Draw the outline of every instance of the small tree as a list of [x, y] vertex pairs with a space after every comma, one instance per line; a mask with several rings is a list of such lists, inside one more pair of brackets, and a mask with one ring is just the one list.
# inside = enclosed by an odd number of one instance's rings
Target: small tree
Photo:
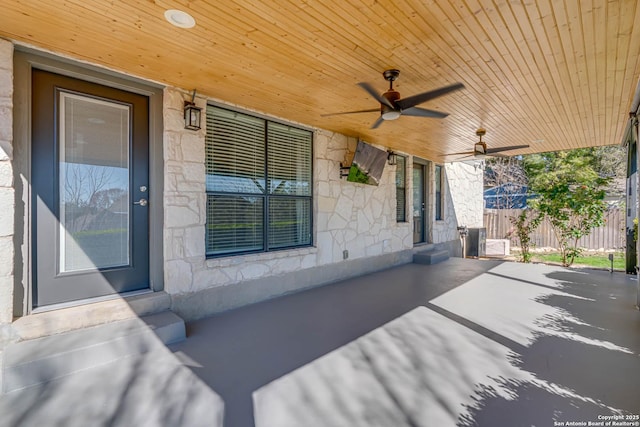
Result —
[[518, 216], [509, 218], [510, 222], [515, 226], [515, 233], [519, 241], [521, 252], [519, 261], [526, 263], [532, 262], [531, 261], [532, 256], [530, 250], [532, 245], [531, 240], [531, 235], [539, 225], [542, 217], [535, 211], [531, 209], [524, 209]]
[[530, 183], [530, 190], [539, 196], [528, 203], [548, 219], [558, 241], [563, 266], [570, 266], [581, 252], [577, 245], [578, 239], [589, 234], [593, 228], [603, 225], [606, 206], [604, 201], [605, 189], [610, 179], [599, 175], [596, 171], [597, 160], [593, 149], [577, 149], [569, 151], [548, 153], [527, 156], [524, 163]]

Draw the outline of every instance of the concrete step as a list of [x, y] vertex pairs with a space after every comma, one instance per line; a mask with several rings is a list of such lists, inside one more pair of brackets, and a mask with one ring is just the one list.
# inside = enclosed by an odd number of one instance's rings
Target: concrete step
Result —
[[163, 312], [169, 310], [171, 305], [171, 299], [166, 292], [149, 292], [143, 294], [125, 297], [119, 297], [98, 302], [77, 305], [38, 312], [19, 318], [12, 323], [12, 328], [19, 341], [30, 340], [106, 324], [119, 321], [136, 319], [141, 317]]
[[7, 346], [4, 353], [2, 392], [5, 393], [44, 383], [73, 373], [109, 363], [125, 357], [142, 354], [185, 339], [186, 335], [184, 321], [172, 312], [166, 311], [160, 313], [106, 324], [69, 332], [14, 343]]
[[414, 263], [430, 265], [438, 263], [446, 260], [449, 258], [449, 254], [448, 250], [444, 249], [439, 250], [437, 249], [433, 249], [423, 252], [415, 253], [413, 256], [413, 261]]

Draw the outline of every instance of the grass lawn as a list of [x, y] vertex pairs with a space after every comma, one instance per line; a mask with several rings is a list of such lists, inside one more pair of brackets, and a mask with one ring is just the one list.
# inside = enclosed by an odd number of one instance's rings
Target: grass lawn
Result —
[[[575, 259], [573, 266], [586, 266], [598, 268], [605, 268], [607, 269], [611, 267], [611, 263], [608, 258], [608, 254], [604, 253], [585, 253]], [[559, 253], [534, 253], [532, 262], [536, 262], [561, 263], [561, 257]], [[614, 252], [614, 264], [613, 266], [615, 270], [625, 270], [625, 252]]]

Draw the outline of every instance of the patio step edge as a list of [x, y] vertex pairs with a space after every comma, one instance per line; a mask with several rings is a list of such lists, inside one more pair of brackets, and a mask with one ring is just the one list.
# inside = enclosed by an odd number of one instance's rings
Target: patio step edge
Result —
[[3, 369], [2, 394], [45, 383], [57, 378], [115, 361], [130, 356], [143, 354], [183, 340], [186, 336], [185, 322], [180, 317], [169, 311], [116, 322], [75, 331], [18, 342], [8, 345], [4, 352]]
[[429, 251], [416, 253], [413, 256], [413, 262], [419, 264], [431, 265], [447, 260], [449, 257], [449, 251], [445, 249], [440, 250], [434, 249]]
[[150, 292], [139, 295], [123, 298], [121, 297], [93, 303], [85, 304], [27, 315], [16, 319], [11, 325], [13, 332], [19, 341], [30, 340], [93, 327], [115, 322], [135, 319], [141, 317], [170, 310], [171, 298], [166, 292]]

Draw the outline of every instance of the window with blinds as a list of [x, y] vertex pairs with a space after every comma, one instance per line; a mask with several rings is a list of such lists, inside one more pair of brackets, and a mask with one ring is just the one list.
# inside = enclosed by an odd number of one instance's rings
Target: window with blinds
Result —
[[406, 222], [406, 158], [402, 156], [397, 156], [396, 171], [396, 218], [397, 222]]
[[312, 245], [312, 132], [213, 106], [207, 106], [207, 131], [205, 145], [207, 208], [206, 239], [206, 252], [208, 256], [216, 256], [250, 252], [265, 251]]

